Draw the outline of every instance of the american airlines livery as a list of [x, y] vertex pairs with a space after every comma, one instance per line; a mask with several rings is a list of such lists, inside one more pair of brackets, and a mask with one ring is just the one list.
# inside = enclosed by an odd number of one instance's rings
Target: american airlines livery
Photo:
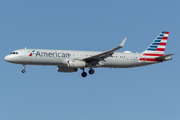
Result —
[[86, 78], [87, 74], [84, 69], [89, 67], [89, 74], [93, 74], [95, 72], [93, 68], [101, 67], [112, 68], [127, 68], [143, 66], [152, 64], [159, 63], [173, 59], [170, 56], [174, 54], [170, 54], [164, 55], [164, 53], [165, 49], [169, 33], [170, 32], [164, 31], [162, 31], [144, 52], [140, 53], [133, 53], [129, 51], [121, 52], [114, 52], [116, 51], [121, 48], [122, 48], [125, 43], [126, 39], [127, 38], [124, 39], [118, 47], [112, 49], [105, 52], [91, 51], [81, 51], [63, 50], [59, 50], [37, 49], [22, 49], [16, 50], [12, 52], [4, 58], [7, 62], [18, 64], [22, 64], [23, 68], [22, 73], [25, 73], [25, 69], [26, 65], [50, 65], [57, 66], [57, 71], [60, 72], [70, 73], [73, 72], [77, 72], [78, 68], [79, 68], [83, 71], [81, 75]]

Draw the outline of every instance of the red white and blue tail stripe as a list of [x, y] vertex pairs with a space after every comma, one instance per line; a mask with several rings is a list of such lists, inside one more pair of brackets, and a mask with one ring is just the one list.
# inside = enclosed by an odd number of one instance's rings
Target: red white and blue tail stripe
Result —
[[169, 32], [167, 31], [162, 31], [150, 45], [143, 53], [143, 58], [139, 59], [142, 61], [150, 61], [161, 62], [161, 60], [153, 59], [159, 57], [164, 55], [165, 49], [167, 43], [168, 35], [169, 37]]

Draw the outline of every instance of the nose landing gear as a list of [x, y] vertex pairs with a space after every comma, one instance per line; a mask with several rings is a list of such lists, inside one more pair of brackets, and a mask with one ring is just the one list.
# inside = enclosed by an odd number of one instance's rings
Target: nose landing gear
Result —
[[26, 65], [23, 65], [23, 68], [22, 73], [25, 73], [25, 69]]

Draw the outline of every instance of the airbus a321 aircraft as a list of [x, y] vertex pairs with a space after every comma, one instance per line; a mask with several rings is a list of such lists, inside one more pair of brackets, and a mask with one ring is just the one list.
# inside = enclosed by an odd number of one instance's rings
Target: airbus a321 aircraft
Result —
[[119, 46], [105, 52], [91, 51], [80, 51], [64, 50], [60, 50], [38, 49], [22, 49], [16, 50], [12, 52], [4, 58], [7, 62], [18, 64], [22, 64], [23, 68], [22, 73], [25, 73], [25, 69], [26, 65], [50, 65], [57, 66], [57, 71], [60, 72], [67, 72], [65, 73], [77, 72], [78, 68], [79, 68], [83, 71], [81, 75], [86, 78], [87, 74], [84, 69], [89, 67], [89, 74], [93, 74], [95, 72], [93, 68], [101, 67], [112, 68], [127, 68], [143, 66], [152, 64], [159, 63], [173, 59], [169, 56], [174, 55], [172, 54], [164, 55], [164, 53], [169, 33], [170, 32], [164, 31], [162, 31], [144, 52], [140, 53], [133, 53], [129, 51], [121, 52], [114, 52], [116, 51], [121, 48], [122, 48], [126, 40], [126, 38], [123, 40]]

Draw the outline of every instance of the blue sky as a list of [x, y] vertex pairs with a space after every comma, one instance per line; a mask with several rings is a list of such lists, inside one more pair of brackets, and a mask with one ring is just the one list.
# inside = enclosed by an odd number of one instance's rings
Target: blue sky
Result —
[[[180, 19], [179, 15], [180, 7], [180, 0], [115, 0], [68, 0], [64, 1], [52, 0], [34, 0], [30, 1], [24, 0], [0, 0], [0, 42], [1, 57], [0, 61], [1, 65], [0, 70], [1, 75], [0, 84], [0, 119], [3, 120], [62, 120], [117, 120], [121, 119], [126, 120], [168, 120], [172, 119], [176, 120], [180, 119], [180, 97], [179, 93], [180, 89], [179, 73], [180, 67], [179, 61], [180, 57], [179, 47]], [[165, 30], [170, 32], [165, 54], [174, 53], [173, 60], [158, 64], [137, 68], [121, 69], [97, 68], [94, 75], [89, 75], [85, 78], [81, 78], [81, 70], [75, 73], [70, 74], [60, 73], [56, 71], [56, 66], [27, 66], [25, 75], [21, 73], [22, 65], [11, 64], [4, 61], [4, 56], [17, 49], [28, 48], [77, 50], [106, 51], [119, 45], [122, 40], [126, 37], [128, 38], [124, 47], [117, 51], [122, 52], [128, 50], [134, 52], [143, 52], [160, 32]]]

